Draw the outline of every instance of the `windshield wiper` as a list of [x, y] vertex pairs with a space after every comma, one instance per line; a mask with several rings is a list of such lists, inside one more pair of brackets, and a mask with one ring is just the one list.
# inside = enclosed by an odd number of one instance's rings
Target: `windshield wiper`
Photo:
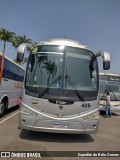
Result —
[[57, 77], [52, 83], [48, 85], [48, 87], [43, 90], [38, 96], [38, 98], [42, 97], [50, 88], [53, 84], [54, 84], [59, 80], [61, 79], [61, 75]]
[[69, 81], [68, 82], [70, 85], [74, 90], [77, 95], [81, 101], [84, 101], [84, 98], [81, 94], [77, 88], [75, 84], [71, 79], [69, 75], [66, 74], [65, 78]]

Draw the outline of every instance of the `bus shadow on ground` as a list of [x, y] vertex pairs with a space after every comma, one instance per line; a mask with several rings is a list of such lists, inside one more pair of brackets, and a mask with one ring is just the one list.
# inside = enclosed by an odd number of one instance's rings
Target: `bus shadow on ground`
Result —
[[0, 117], [0, 119], [5, 118], [5, 117], [10, 115], [12, 113], [18, 110], [19, 108], [19, 106], [17, 105], [11, 108], [7, 109], [2, 117]]
[[[100, 116], [103, 116], [101, 117], [106, 118], [106, 112], [104, 111], [100, 111]], [[112, 111], [111, 114], [112, 112], [112, 116], [120, 116], [120, 111], [119, 113], [115, 112]]]
[[30, 131], [22, 130], [19, 136], [22, 139], [30, 140], [35, 141], [53, 142], [66, 143], [72, 143], [72, 142], [76, 143], [85, 142], [83, 143], [93, 142], [94, 140], [91, 135], [87, 134], [70, 134], [54, 133], [48, 133], [42, 132]]

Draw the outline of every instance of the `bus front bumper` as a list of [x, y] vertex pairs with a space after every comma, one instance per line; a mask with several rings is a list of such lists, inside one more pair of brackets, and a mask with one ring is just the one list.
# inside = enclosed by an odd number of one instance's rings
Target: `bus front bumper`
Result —
[[57, 121], [59, 120], [43, 119], [41, 117], [41, 119], [37, 117], [33, 117], [20, 114], [19, 125], [20, 129], [35, 131], [44, 132], [60, 133], [81, 134], [87, 134], [96, 133], [98, 129], [99, 124], [99, 120], [96, 120], [88, 121], [82, 119], [84, 118], [80, 118], [73, 121], [73, 120], [66, 121], [61, 120]]

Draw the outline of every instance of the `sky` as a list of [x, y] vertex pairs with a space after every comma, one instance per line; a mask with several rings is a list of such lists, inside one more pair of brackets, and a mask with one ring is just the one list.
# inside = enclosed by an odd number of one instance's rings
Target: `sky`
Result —
[[[109, 52], [111, 57], [111, 67], [109, 71], [104, 71], [107, 72], [116, 74], [120, 74], [120, 0], [19, 0], [21, 1], [15, 0], [0, 0], [0, 28], [3, 27], [10, 31], [15, 32], [17, 36], [21, 36], [25, 35], [29, 38], [33, 40], [34, 42], [38, 42], [46, 40], [52, 38], [67, 38], [80, 41], [81, 43], [86, 45], [90, 47], [92, 51], [96, 52], [102, 50]], [[6, 55], [12, 59], [16, 59], [17, 51], [10, 43], [7, 43], [6, 50]], [[102, 59], [100, 56], [98, 59], [99, 68], [100, 72], [104, 72], [102, 63]], [[4, 50], [3, 49], [3, 41], [0, 41], [0, 51]]]

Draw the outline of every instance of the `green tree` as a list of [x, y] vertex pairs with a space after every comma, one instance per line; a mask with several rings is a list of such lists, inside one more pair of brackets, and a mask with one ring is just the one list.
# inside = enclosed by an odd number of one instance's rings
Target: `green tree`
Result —
[[38, 59], [36, 63], [35, 61], [36, 65], [35, 63], [34, 75], [36, 71], [37, 66], [38, 67], [40, 68], [41, 63], [45, 63], [43, 62], [47, 61], [47, 57], [48, 59], [47, 54], [43, 53], [41, 53], [41, 55]]
[[14, 37], [13, 41], [12, 42], [14, 47], [16, 48], [22, 43], [31, 43], [32, 45], [32, 40], [27, 38], [24, 34], [23, 36], [18, 36]]
[[[20, 44], [25, 43], [31, 43], [32, 44], [33, 43], [31, 39], [29, 39], [24, 35], [22, 36], [15, 36], [13, 40], [12, 39], [12, 44], [16, 49]], [[24, 62], [19, 62], [15, 59], [14, 61], [17, 63], [21, 65], [25, 63], [26, 63], [28, 58], [26, 56], [23, 61]]]
[[47, 72], [49, 75], [48, 74], [47, 84], [49, 87], [50, 76], [52, 75], [54, 77], [57, 71], [57, 65], [56, 67], [55, 62], [51, 63], [51, 61], [47, 61], [46, 63], [45, 61], [45, 66], [41, 67], [44, 68], [45, 68]]
[[0, 66], [0, 82], [1, 84], [2, 77], [4, 66], [4, 59], [6, 46], [6, 42], [12, 42], [13, 38], [14, 38], [15, 34], [14, 32], [11, 32], [7, 30], [4, 28], [0, 28], [0, 40], [3, 41], [4, 41], [4, 43], [2, 55], [2, 60]]
[[0, 28], [0, 40], [4, 41], [3, 54], [5, 53], [6, 43], [7, 42], [13, 43], [12, 42], [16, 34], [13, 32], [11, 32], [7, 30], [4, 28]]

